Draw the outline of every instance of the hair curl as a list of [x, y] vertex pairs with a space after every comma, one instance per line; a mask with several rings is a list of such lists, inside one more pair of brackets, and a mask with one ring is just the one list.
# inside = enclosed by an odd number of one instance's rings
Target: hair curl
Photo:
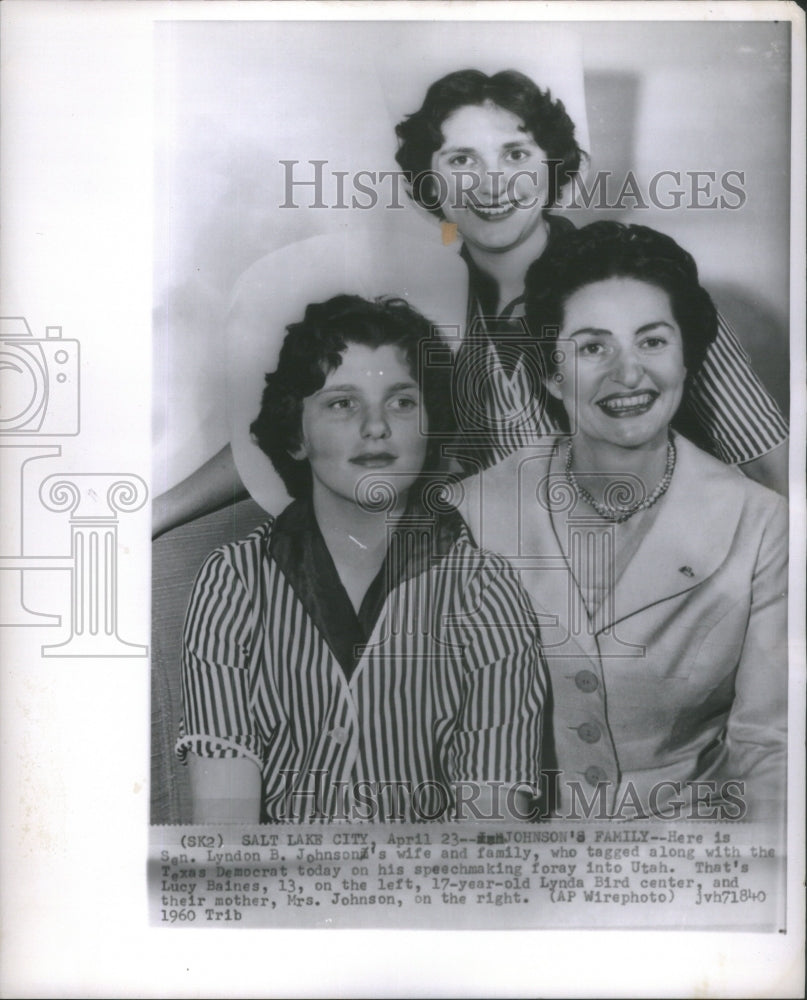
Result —
[[450, 115], [465, 106], [480, 106], [490, 102], [520, 118], [536, 143], [546, 154], [550, 162], [548, 202], [554, 204], [560, 193], [577, 173], [585, 155], [574, 138], [575, 127], [562, 102], [553, 99], [550, 92], [541, 90], [525, 75], [513, 70], [505, 70], [490, 77], [477, 70], [469, 69], [451, 73], [431, 85], [420, 109], [395, 126], [400, 145], [395, 158], [405, 174], [413, 200], [439, 217], [443, 217], [442, 209], [437, 204], [431, 172], [432, 155], [443, 145], [442, 125]]
[[425, 476], [438, 471], [440, 444], [454, 434], [453, 412], [450, 403], [450, 367], [421, 364], [420, 343], [432, 336], [432, 324], [401, 298], [382, 298], [370, 301], [355, 295], [341, 294], [324, 302], [307, 305], [303, 320], [288, 326], [276, 370], [266, 375], [260, 412], [250, 426], [253, 439], [270, 459], [290, 495], [296, 499], [310, 496], [312, 488], [311, 468], [307, 459], [294, 459], [291, 454], [301, 444], [303, 401], [321, 389], [328, 374], [340, 366], [347, 346], [352, 343], [374, 348], [389, 345], [401, 348], [413, 378], [418, 382], [428, 421], [429, 438], [423, 472]]
[[[709, 346], [717, 335], [717, 312], [710, 296], [700, 283], [696, 264], [693, 257], [670, 237], [648, 227], [608, 221], [600, 221], [562, 235], [530, 266], [525, 283], [526, 320], [540, 352], [541, 366], [546, 377], [551, 377], [556, 367], [555, 346], [564, 318], [565, 304], [573, 293], [591, 284], [616, 277], [629, 277], [655, 286], [668, 294], [673, 315], [681, 331], [685, 367], [690, 380], [701, 370]], [[548, 404], [563, 427], [565, 422], [557, 400], [551, 399]]]

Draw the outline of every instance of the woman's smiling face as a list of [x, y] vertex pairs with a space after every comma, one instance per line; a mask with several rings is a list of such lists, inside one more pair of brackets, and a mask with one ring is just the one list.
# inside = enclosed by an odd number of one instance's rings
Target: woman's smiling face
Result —
[[567, 360], [559, 369], [562, 381], [548, 380], [548, 390], [563, 403], [577, 434], [592, 448], [607, 444], [631, 448], [664, 444], [670, 423], [681, 401], [686, 373], [683, 357], [683, 339], [666, 292], [657, 286], [633, 278], [617, 277], [589, 284], [570, 295], [565, 304], [560, 338], [571, 342], [576, 363], [573, 367]]
[[544, 225], [543, 210], [547, 207], [549, 178], [545, 152], [537, 144], [518, 116], [488, 101], [485, 105], [466, 105], [449, 115], [441, 125], [443, 144], [432, 156], [431, 169], [443, 178], [442, 193], [445, 197], [441, 207], [446, 219], [456, 224], [463, 238], [469, 243], [486, 251], [503, 252], [520, 245]]

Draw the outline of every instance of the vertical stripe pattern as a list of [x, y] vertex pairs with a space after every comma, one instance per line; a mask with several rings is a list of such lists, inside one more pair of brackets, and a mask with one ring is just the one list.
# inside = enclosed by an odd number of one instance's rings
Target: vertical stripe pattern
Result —
[[493, 466], [513, 451], [535, 444], [558, 431], [545, 409], [543, 383], [532, 353], [525, 353], [524, 346], [532, 340], [524, 318], [509, 315], [490, 319], [484, 318], [479, 301], [472, 293], [469, 297], [466, 332], [455, 359], [453, 403], [461, 434], [458, 444], [458, 455], [483, 469]]
[[710, 346], [701, 370], [692, 382], [688, 402], [707, 436], [714, 455], [729, 464], [745, 463], [766, 454], [787, 439], [788, 425], [777, 405], [752, 369], [750, 359], [726, 319], [718, 313], [718, 336]]
[[[475, 548], [465, 527], [446, 555], [421, 572], [399, 583], [389, 595], [350, 682], [269, 552], [271, 521], [243, 540], [212, 552], [198, 574], [185, 622], [182, 673], [183, 718], [177, 750], [181, 758], [190, 751], [203, 756], [248, 756], [261, 766], [263, 781], [263, 819], [304, 821], [344, 816], [344, 797], [364, 781], [373, 791], [364, 818], [378, 820], [444, 818], [448, 813], [448, 791], [452, 782], [538, 782], [542, 709], [545, 698], [545, 671], [536, 627], [518, 578], [502, 558]], [[378, 791], [381, 782], [406, 782], [404, 793]]]

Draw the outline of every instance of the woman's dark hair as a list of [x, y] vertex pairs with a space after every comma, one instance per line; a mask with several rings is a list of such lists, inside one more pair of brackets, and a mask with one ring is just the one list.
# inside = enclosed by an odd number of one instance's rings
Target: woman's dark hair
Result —
[[391, 345], [402, 349], [413, 378], [417, 379], [428, 420], [429, 441], [423, 470], [426, 475], [438, 471], [440, 445], [454, 433], [453, 416], [450, 400], [450, 365], [423, 364], [420, 343], [432, 337], [432, 324], [402, 299], [382, 298], [370, 301], [354, 295], [341, 294], [321, 303], [308, 304], [302, 322], [290, 324], [280, 352], [277, 369], [266, 376], [260, 412], [250, 427], [254, 440], [270, 459], [289, 493], [295, 499], [309, 496], [313, 487], [309, 461], [293, 459], [290, 453], [300, 446], [303, 405], [305, 399], [321, 389], [328, 374], [339, 367], [348, 344], [355, 343], [374, 348]]
[[564, 187], [579, 170], [584, 155], [574, 136], [575, 128], [561, 101], [553, 100], [549, 91], [542, 91], [526, 76], [514, 70], [508, 70], [489, 76], [477, 70], [469, 69], [451, 73], [430, 86], [421, 108], [395, 126], [400, 145], [396, 157], [408, 181], [412, 198], [419, 204], [440, 217], [444, 214], [436, 203], [431, 167], [432, 156], [443, 144], [442, 124], [452, 113], [465, 106], [480, 106], [490, 102], [520, 118], [536, 143], [547, 155], [549, 162], [549, 204], [553, 204]]
[[[648, 227], [602, 220], [564, 234], [552, 242], [543, 255], [532, 264], [526, 276], [525, 287], [526, 319], [532, 335], [537, 338], [544, 374], [550, 378], [557, 366], [555, 345], [564, 319], [565, 304], [573, 293], [591, 284], [616, 277], [629, 277], [656, 286], [667, 293], [674, 317], [680, 329], [683, 343], [684, 363], [690, 380], [700, 371], [709, 346], [717, 336], [717, 312], [709, 295], [700, 283], [695, 259], [670, 237]], [[549, 403], [559, 421], [561, 417], [554, 399]]]

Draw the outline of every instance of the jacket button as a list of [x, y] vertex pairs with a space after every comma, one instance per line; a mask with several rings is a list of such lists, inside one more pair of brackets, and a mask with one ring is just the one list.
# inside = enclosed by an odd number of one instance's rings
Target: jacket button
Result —
[[329, 734], [330, 738], [335, 742], [339, 744], [344, 744], [348, 738], [348, 732], [346, 728], [341, 726], [337, 726], [332, 729]]
[[578, 727], [577, 731], [580, 738], [587, 743], [596, 743], [601, 737], [601, 729], [596, 723], [583, 723]]
[[589, 670], [580, 670], [575, 676], [575, 685], [582, 691], [588, 693], [595, 691], [599, 686], [599, 680], [596, 674]]
[[605, 771], [597, 766], [593, 765], [588, 767], [584, 773], [585, 780], [591, 785], [594, 786], [606, 781], [607, 777]]

